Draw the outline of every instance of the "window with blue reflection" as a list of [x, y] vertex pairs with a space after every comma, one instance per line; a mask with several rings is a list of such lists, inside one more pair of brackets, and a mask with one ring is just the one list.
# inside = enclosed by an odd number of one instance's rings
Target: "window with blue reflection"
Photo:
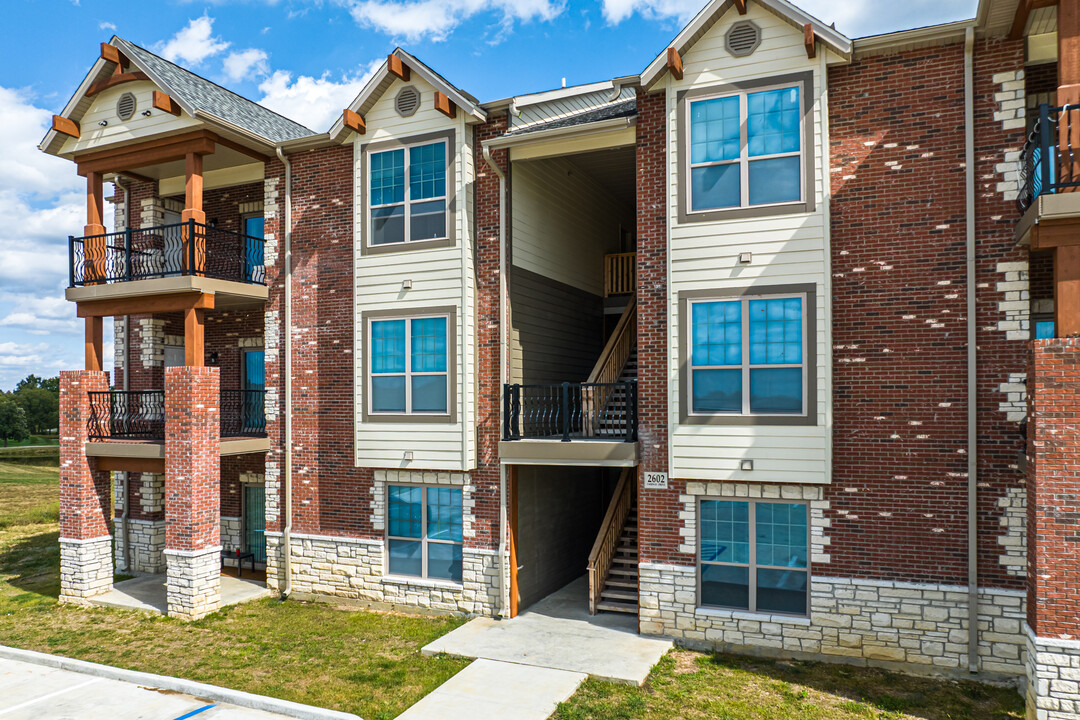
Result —
[[799, 152], [801, 147], [799, 90], [798, 86], [752, 93], [746, 95], [747, 107], [747, 123], [748, 155], [752, 157]]
[[371, 322], [371, 385], [372, 395], [371, 408], [373, 412], [406, 412], [405, 380], [406, 362], [405, 344], [406, 320], [382, 320]]
[[1048, 321], [1037, 321], [1035, 324], [1035, 339], [1053, 339], [1055, 336], [1055, 323], [1052, 319]]
[[439, 142], [374, 153], [370, 157], [369, 183], [371, 224], [370, 245], [376, 245], [445, 238], [447, 234], [447, 143]]
[[370, 202], [372, 207], [403, 202], [405, 189], [404, 177], [405, 169], [405, 150], [398, 149], [376, 153], [372, 153], [370, 159]]
[[700, 302], [692, 304], [691, 331], [692, 336], [691, 359], [693, 378], [693, 391], [692, 404], [694, 412], [741, 412], [742, 408], [742, 303], [738, 301], [718, 301], [714, 302]]
[[[749, 405], [751, 413], [787, 414], [803, 412], [803, 297], [749, 299]], [[763, 365], [768, 366], [788, 365], [797, 367], [754, 367]]]
[[740, 98], [736, 96], [690, 102], [691, 163], [695, 164], [738, 159], [741, 155]]
[[371, 379], [371, 413], [446, 413], [448, 406], [448, 374], [447, 317], [442, 317], [385, 320], [371, 321], [370, 375]]
[[442, 579], [460, 582], [462, 575], [462, 492], [460, 488], [437, 488], [393, 485], [388, 488], [387, 514], [388, 570], [393, 574]]

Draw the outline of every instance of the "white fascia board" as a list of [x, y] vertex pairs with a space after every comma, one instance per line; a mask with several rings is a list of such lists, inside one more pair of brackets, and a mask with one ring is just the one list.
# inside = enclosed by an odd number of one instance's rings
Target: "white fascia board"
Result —
[[562, 88], [519, 96], [515, 96], [511, 101], [513, 107], [520, 108], [589, 93], [610, 89], [614, 88], [614, 81], [610, 80]]
[[[363, 106], [368, 99], [389, 74], [388, 64], [385, 60], [380, 67], [373, 75], [358, 94], [349, 105], [348, 108], [354, 112], [358, 112], [359, 108]], [[345, 131], [344, 119], [340, 114], [327, 133], [330, 137], [336, 140], [340, 140]]]

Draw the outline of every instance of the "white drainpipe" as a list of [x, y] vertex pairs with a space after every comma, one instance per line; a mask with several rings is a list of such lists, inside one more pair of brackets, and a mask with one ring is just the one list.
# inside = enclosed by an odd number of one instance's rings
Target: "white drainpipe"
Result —
[[282, 504], [285, 517], [282, 540], [283, 541], [284, 581], [281, 592], [283, 600], [292, 593], [291, 550], [292, 516], [291, 509], [292, 451], [292, 370], [291, 341], [292, 264], [291, 251], [292, 216], [291, 199], [291, 164], [281, 147], [276, 147], [276, 154], [285, 167], [284, 253], [284, 300], [281, 345], [285, 358], [284, 381], [284, 448], [282, 490]]
[[[123, 472], [123, 508], [122, 525], [124, 538], [123, 542], [124, 572], [129, 572], [131, 568], [129, 521], [130, 515], [130, 476], [129, 472]], [[126, 393], [130, 387], [131, 356], [130, 347], [130, 315], [123, 315], [123, 331], [124, 356], [123, 389]], [[121, 182], [118, 176], [113, 183], [123, 190], [124, 224], [124, 230], [130, 229], [130, 187]]]
[[967, 323], [967, 464], [968, 574], [968, 666], [971, 673], [978, 673], [978, 582], [977, 451], [977, 371], [975, 205], [975, 163], [973, 115], [973, 66], [974, 28], [970, 26], [965, 31], [964, 80], [966, 225], [966, 301]]

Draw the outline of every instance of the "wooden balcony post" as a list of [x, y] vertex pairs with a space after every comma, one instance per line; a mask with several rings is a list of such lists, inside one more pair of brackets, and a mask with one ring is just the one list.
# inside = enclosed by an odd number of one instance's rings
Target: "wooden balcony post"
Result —
[[[203, 208], [203, 156], [194, 152], [187, 152], [185, 159], [185, 206], [180, 218], [186, 223], [192, 220], [199, 225], [205, 225], [206, 217]], [[182, 266], [185, 272], [205, 272], [205, 243], [196, 242], [201, 230], [197, 226], [193, 237], [190, 226], [183, 228], [183, 257]], [[193, 258], [194, 268], [190, 267]]]
[[88, 172], [86, 176], [87, 182], [87, 218], [84, 230], [85, 242], [84, 246], [85, 260], [85, 279], [88, 284], [95, 284], [106, 279], [106, 240], [104, 236], [106, 229], [103, 224], [104, 209], [103, 186], [103, 175], [99, 172]]
[[189, 308], [184, 311], [184, 334], [185, 366], [204, 366], [204, 310], [199, 308]]
[[92, 371], [101, 371], [103, 367], [103, 320], [101, 316], [85, 317], [85, 370]]

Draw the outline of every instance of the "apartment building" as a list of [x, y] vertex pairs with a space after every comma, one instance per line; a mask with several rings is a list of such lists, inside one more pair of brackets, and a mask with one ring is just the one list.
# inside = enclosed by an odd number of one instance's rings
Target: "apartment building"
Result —
[[[166, 575], [169, 614], [194, 619], [219, 608], [221, 555], [252, 554], [273, 588], [294, 597], [333, 595], [378, 605], [508, 617], [587, 573], [589, 611], [636, 613], [641, 633], [673, 636], [686, 645], [1016, 681], [1027, 688], [1031, 717], [1062, 719], [1080, 713], [1080, 570], [1075, 531], [1080, 399], [1080, 199], [1073, 146], [1080, 143], [1080, 1], [983, 0], [973, 20], [853, 40], [783, 0], [714, 0], [637, 74], [483, 103], [398, 48], [326, 133], [302, 127], [116, 36], [111, 39], [40, 147], [75, 162], [88, 184], [87, 226], [71, 243], [70, 299], [86, 322], [86, 369], [62, 374], [62, 599], [85, 603], [111, 589], [114, 567]], [[116, 371], [102, 373], [102, 317], [114, 317]], [[116, 228], [103, 227], [104, 182], [115, 187]]]

